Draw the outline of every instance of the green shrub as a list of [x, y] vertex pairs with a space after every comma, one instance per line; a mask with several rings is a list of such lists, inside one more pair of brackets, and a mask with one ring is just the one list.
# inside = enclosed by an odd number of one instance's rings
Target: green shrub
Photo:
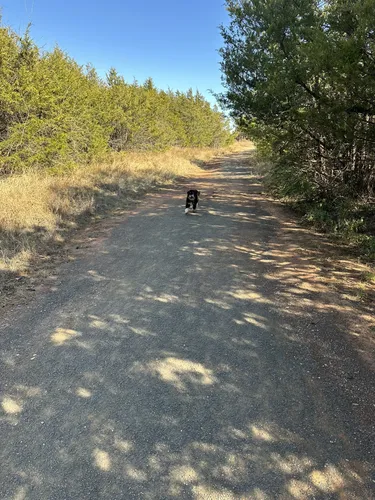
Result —
[[51, 52], [42, 52], [31, 39], [29, 29], [21, 38], [9, 28], [0, 26], [0, 173], [9, 173], [43, 169], [52, 172], [59, 172], [78, 164], [86, 163], [110, 150], [163, 150], [175, 146], [200, 147], [220, 147], [233, 140], [228, 122], [217, 109], [212, 109], [201, 94], [190, 91], [184, 93], [158, 90], [149, 78], [142, 86], [136, 82], [129, 84], [113, 69], [109, 71], [106, 81], [101, 80], [92, 66], [82, 67], [57, 47]]

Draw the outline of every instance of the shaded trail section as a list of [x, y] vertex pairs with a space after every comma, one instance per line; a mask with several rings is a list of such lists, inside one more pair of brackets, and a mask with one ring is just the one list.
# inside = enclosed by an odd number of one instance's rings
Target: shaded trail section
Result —
[[184, 216], [185, 191], [166, 190], [149, 196], [142, 205], [109, 227], [83, 254], [61, 268], [57, 282], [38, 296], [25, 308], [8, 315], [1, 324], [0, 498], [5, 499], [217, 499], [286, 499], [373, 498], [373, 415], [374, 411], [372, 359], [362, 345], [351, 340], [352, 310], [337, 303], [318, 277], [320, 269], [313, 254], [302, 251], [297, 240], [302, 230], [278, 217], [272, 204], [259, 194], [261, 189], [251, 172], [251, 152], [227, 157], [219, 166], [193, 183], [203, 191], [198, 213]]

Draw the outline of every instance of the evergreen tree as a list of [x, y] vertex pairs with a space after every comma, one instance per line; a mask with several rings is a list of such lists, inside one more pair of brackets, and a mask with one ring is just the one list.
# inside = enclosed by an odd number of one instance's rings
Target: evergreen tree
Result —
[[221, 97], [221, 102], [229, 108], [238, 126], [250, 137], [257, 141], [260, 148], [271, 156], [275, 163], [274, 181], [281, 194], [318, 198], [334, 199], [340, 196], [369, 197], [374, 193], [374, 164], [375, 144], [373, 140], [375, 117], [373, 96], [375, 92], [375, 2], [371, 0], [300, 0], [292, 2], [285, 0], [271, 0], [267, 2], [259, 0], [227, 0], [231, 21], [230, 27], [222, 29], [224, 44], [221, 54], [226, 91]]
[[70, 57], [57, 47], [51, 52], [41, 52], [32, 40], [29, 27], [21, 38], [8, 28], [0, 26], [0, 171], [6, 173], [36, 169], [62, 170], [78, 163], [84, 163], [109, 150], [159, 150], [174, 146], [219, 146], [230, 140], [231, 135], [219, 112], [212, 109], [200, 94], [167, 92], [157, 89], [152, 79], [147, 79], [142, 86], [136, 82], [128, 83], [113, 67], [109, 71], [105, 81], [101, 81], [93, 65], [80, 66]]

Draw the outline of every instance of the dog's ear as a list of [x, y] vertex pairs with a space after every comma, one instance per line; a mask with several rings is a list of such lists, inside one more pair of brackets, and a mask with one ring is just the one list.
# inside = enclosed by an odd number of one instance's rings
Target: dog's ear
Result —
[[197, 191], [197, 194], [200, 195], [201, 194], [200, 191]]

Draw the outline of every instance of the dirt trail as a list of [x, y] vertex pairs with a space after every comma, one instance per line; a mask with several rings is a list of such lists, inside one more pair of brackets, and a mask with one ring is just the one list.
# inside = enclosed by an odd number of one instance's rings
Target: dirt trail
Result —
[[102, 225], [90, 243], [86, 243], [30, 303], [8, 312], [1, 322], [0, 498], [5, 499], [203, 499], [365, 499], [374, 497], [374, 328], [373, 305], [358, 298], [356, 284], [363, 268], [338, 260], [336, 251], [322, 236], [306, 234], [277, 205], [260, 194], [261, 187], [251, 173], [251, 152], [226, 158], [195, 182], [203, 194], [197, 214], [184, 216], [184, 190], [165, 189], [151, 195], [134, 210]]

